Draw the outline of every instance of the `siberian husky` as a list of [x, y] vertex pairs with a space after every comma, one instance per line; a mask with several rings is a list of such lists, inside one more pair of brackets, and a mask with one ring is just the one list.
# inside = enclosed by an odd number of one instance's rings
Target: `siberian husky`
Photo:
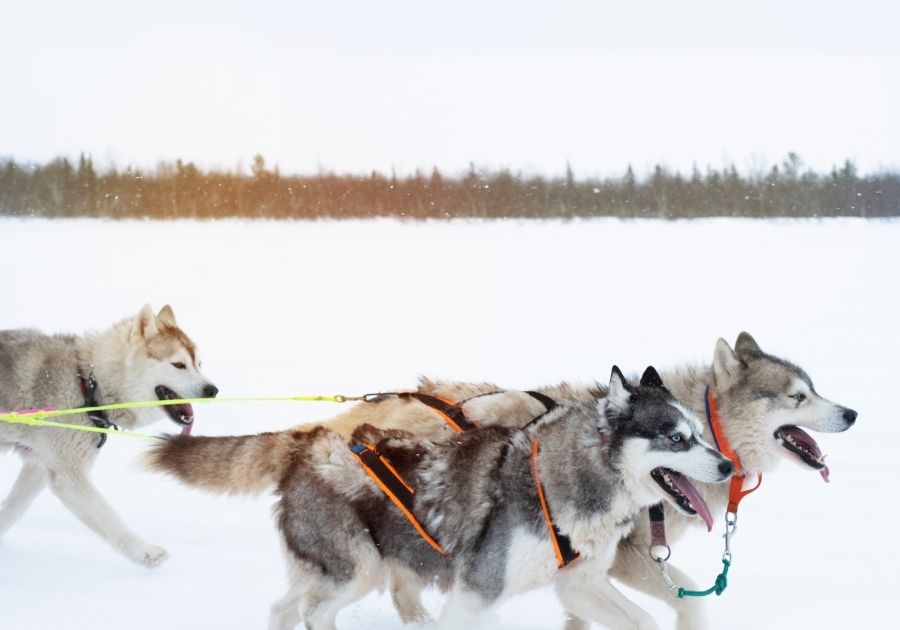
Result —
[[[170, 474], [188, 484], [216, 492], [251, 492], [278, 485], [277, 519], [288, 557], [290, 588], [271, 610], [270, 629], [288, 629], [302, 622], [311, 630], [333, 630], [338, 611], [382, 585], [391, 569], [404, 573], [407, 580], [451, 590], [437, 627], [445, 629], [476, 628], [487, 611], [507, 596], [551, 583], [569, 611], [605, 624], [623, 613], [637, 629], [656, 628], [653, 619], [614, 588], [606, 576], [620, 538], [629, 532], [641, 510], [662, 500], [686, 515], [698, 514], [711, 523], [708, 507], [686, 477], [710, 483], [726, 480], [734, 465], [703, 440], [700, 421], [674, 399], [651, 367], [633, 388], [614, 367], [606, 398], [561, 404], [524, 429], [494, 426], [433, 442], [401, 431], [382, 431], [370, 426], [358, 427], [355, 438], [377, 446], [371, 447], [413, 491], [408, 519], [368, 475], [342, 436], [325, 428], [233, 437], [172, 436], [149, 451], [148, 466]], [[554, 525], [581, 557], [562, 569], [550, 535]]]
[[[806, 372], [793, 363], [764, 352], [750, 334], [743, 332], [738, 336], [734, 349], [723, 339], [717, 340], [712, 365], [681, 368], [663, 373], [663, 379], [680, 404], [704, 419], [707, 388], [716, 400], [727, 439], [739, 457], [747, 476], [754, 480], [757, 473], [772, 471], [782, 459], [819, 472], [827, 482], [828, 470], [819, 446], [803, 428], [821, 432], [840, 432], [848, 429], [856, 422], [857, 412], [821, 397]], [[700, 630], [708, 627], [703, 598], [672, 599], [655, 561], [649, 556], [650, 526], [648, 518], [638, 518], [631, 533], [622, 539], [610, 575], [627, 585], [663, 600], [676, 609], [678, 630]], [[469, 417], [484, 426], [521, 426], [545, 409], [541, 403], [521, 392], [505, 391], [489, 382], [476, 384], [422, 380], [418, 392], [455, 402]], [[354, 427], [364, 423], [410, 431], [419, 436], [435, 437], [453, 432], [434, 410], [409, 398], [388, 397], [373, 403], [361, 403], [322, 425], [348, 436]], [[424, 616], [415, 582], [397, 580], [390, 586], [400, 616], [407, 621]], [[606, 395], [606, 389], [598, 384], [583, 386], [564, 384], [537, 389], [560, 403], [596, 400]], [[716, 516], [725, 513], [728, 488], [717, 485], [699, 488]], [[668, 542], [675, 543], [692, 520], [683, 518], [677, 511], [666, 509]], [[673, 580], [688, 589], [696, 590], [699, 586], [685, 573], [669, 563], [669, 573]], [[567, 630], [586, 627], [575, 617], [568, 620]], [[709, 426], [704, 426], [704, 440], [714, 442]]]
[[[0, 410], [9, 411], [39, 408], [73, 408], [138, 400], [214, 397], [218, 390], [200, 371], [200, 363], [195, 345], [177, 325], [173, 311], [167, 304], [156, 315], [147, 304], [135, 318], [122, 321], [104, 332], [84, 336], [46, 335], [31, 329], [0, 331]], [[105, 440], [97, 434], [60, 428], [36, 427], [0, 422], [0, 450], [13, 450], [23, 458], [23, 468], [0, 508], [0, 537], [25, 513], [32, 501], [48, 485], [70, 511], [131, 561], [153, 568], [166, 559], [165, 549], [148, 543], [129, 530], [89, 480], [88, 472]], [[64, 416], [64, 422], [86, 425], [99, 424], [131, 429], [146, 425], [166, 415], [186, 431], [194, 420], [191, 405], [174, 405], [164, 407], [109, 411], [103, 414]]]

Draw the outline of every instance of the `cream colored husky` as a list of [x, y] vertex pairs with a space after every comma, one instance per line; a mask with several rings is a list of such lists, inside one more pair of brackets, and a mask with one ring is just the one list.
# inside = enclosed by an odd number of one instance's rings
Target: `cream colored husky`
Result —
[[[0, 411], [11, 411], [35, 408], [70, 408], [137, 400], [214, 397], [218, 390], [201, 373], [196, 346], [177, 325], [171, 306], [165, 305], [157, 314], [146, 304], [136, 317], [118, 323], [104, 332], [84, 336], [48, 335], [31, 329], [0, 331]], [[128, 529], [90, 481], [88, 473], [103, 444], [98, 434], [59, 428], [36, 427], [0, 422], [0, 450], [13, 450], [23, 458], [23, 468], [0, 508], [0, 537], [25, 513], [32, 501], [48, 485], [71, 512], [130, 560], [149, 567], [158, 566], [167, 556], [165, 549], [148, 543]], [[194, 419], [191, 405], [174, 405], [166, 407], [108, 411], [106, 417], [66, 416], [65, 422], [87, 425], [105, 424], [131, 430], [153, 422], [166, 415], [187, 431]]]

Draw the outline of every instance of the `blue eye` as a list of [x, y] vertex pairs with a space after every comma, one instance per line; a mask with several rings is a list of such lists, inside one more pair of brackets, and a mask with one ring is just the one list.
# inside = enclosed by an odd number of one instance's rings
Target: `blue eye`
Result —
[[788, 396], [793, 399], [799, 404], [803, 402], [806, 398], [805, 394], [800, 393]]
[[675, 434], [669, 437], [673, 443], [680, 443], [682, 440], [682, 436], [679, 434]]

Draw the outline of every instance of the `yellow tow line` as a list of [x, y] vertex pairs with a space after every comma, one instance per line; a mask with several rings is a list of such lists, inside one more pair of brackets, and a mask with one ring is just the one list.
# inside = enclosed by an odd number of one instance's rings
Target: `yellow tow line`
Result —
[[296, 401], [303, 402], [327, 402], [340, 403], [366, 400], [361, 396], [357, 397], [340, 395], [301, 395], [297, 396], [194, 398], [127, 402], [85, 407], [61, 409], [40, 409], [5, 412], [0, 413], [0, 421], [31, 426], [61, 428], [96, 433], [143, 438], [156, 438], [160, 437], [152, 434], [54, 421], [47, 419], [57, 417], [112, 410], [158, 407], [186, 404], [202, 404], [230, 402]]

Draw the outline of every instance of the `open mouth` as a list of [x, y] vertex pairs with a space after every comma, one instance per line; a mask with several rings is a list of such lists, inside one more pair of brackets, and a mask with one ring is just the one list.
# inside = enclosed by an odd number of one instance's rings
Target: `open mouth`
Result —
[[708, 531], [712, 531], [713, 521], [708, 505], [685, 476], [668, 468], [659, 467], [652, 470], [650, 474], [653, 479], [672, 499], [675, 504], [684, 512], [690, 515], [699, 515], [707, 525]]
[[[191, 431], [194, 418], [192, 406], [189, 404], [164, 405], [163, 409], [174, 422], [182, 427], [181, 435], [189, 435]], [[183, 398], [179, 394], [167, 387], [159, 384], [154, 390], [159, 400], [177, 400]]]
[[825, 481], [829, 482], [829, 470], [824, 461], [824, 456], [814, 439], [807, 433], [795, 425], [786, 425], [777, 429], [774, 434], [775, 439], [786, 449], [797, 456], [802, 462], [819, 471]]

